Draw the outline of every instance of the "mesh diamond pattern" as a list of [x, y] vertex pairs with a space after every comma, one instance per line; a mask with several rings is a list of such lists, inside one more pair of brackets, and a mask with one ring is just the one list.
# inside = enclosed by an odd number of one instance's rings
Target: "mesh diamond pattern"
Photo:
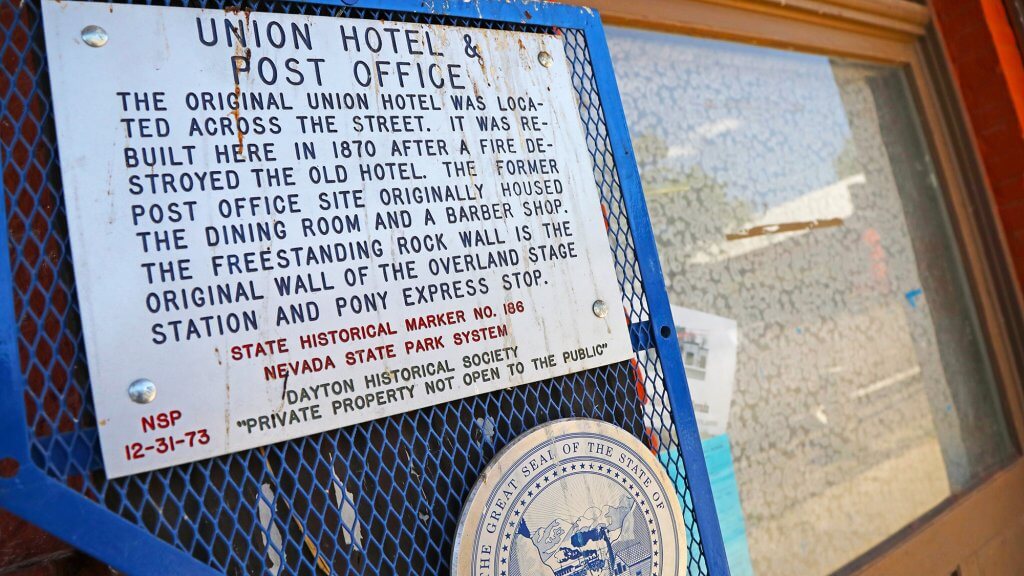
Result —
[[[217, 570], [229, 574], [448, 574], [452, 541], [461, 507], [480, 471], [502, 447], [529, 428], [560, 417], [591, 417], [615, 423], [668, 455], [670, 475], [683, 470], [660, 361], [653, 349], [638, 351], [636, 362], [626, 362], [183, 466], [111, 480], [103, 474], [88, 378], [60, 179], [39, 5], [36, 0], [0, 0], [0, 144], [14, 293], [29, 439], [34, 464], [73, 490]], [[573, 68], [573, 81], [601, 195], [626, 313], [638, 342], [653, 342], [649, 313], [584, 32], [577, 30], [553, 30], [529, 25], [285, 1], [255, 1], [244, 8], [261, 11], [429, 23], [512, 30], [560, 35]], [[690, 575], [708, 575], [687, 480], [673, 477], [684, 489], [680, 494], [686, 513]], [[224, 8], [223, 0], [166, 0], [159, 5]]]

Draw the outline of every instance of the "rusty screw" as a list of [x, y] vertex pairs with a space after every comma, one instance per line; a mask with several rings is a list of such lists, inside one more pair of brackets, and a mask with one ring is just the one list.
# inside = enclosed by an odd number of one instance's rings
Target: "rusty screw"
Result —
[[553, 59], [550, 53], [546, 51], [541, 51], [538, 55], [538, 60], [541, 65], [547, 68], [553, 65]]
[[133, 402], [140, 404], [147, 404], [153, 401], [156, 397], [157, 392], [155, 384], [150, 380], [143, 378], [133, 381], [128, 388], [128, 395]]
[[108, 36], [106, 31], [101, 27], [94, 25], [88, 25], [81, 30], [81, 38], [88, 46], [96, 48], [103, 47], [108, 42]]
[[592, 306], [592, 310], [593, 314], [599, 318], [603, 318], [606, 317], [609, 311], [608, 305], [602, 300], [596, 300]]
[[13, 478], [18, 474], [20, 467], [19, 461], [13, 458], [7, 457], [3, 458], [0, 458], [0, 478]]

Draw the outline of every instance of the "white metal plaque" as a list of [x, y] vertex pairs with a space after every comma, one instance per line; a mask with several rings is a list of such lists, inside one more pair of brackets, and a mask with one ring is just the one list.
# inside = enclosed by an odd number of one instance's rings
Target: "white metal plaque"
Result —
[[455, 576], [557, 576], [580, 575], [674, 576], [685, 573], [687, 564], [685, 529], [679, 498], [661, 463], [644, 444], [621, 428], [599, 420], [567, 419], [541, 425], [523, 434], [498, 454], [481, 475], [463, 509], [454, 542], [451, 574]]
[[365, 20], [45, 0], [44, 21], [68, 221], [89, 366], [106, 471], [112, 477], [201, 459], [628, 359], [632, 354], [592, 165], [561, 40], [558, 36]]

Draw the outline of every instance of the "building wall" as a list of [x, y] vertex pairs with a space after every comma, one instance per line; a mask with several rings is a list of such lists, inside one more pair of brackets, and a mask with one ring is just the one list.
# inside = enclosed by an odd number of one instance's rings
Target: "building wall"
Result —
[[5, 512], [0, 511], [0, 576], [106, 576], [112, 573], [105, 566], [78, 552], [56, 538], [29, 524]]
[[1021, 60], [1021, 54], [1007, 10], [1002, 0], [931, 0], [936, 22], [944, 42], [967, 109], [969, 123], [982, 155], [983, 166], [996, 201], [1016, 270], [1019, 283], [1024, 276], [1024, 67]]
[[[981, 153], [982, 166], [990, 185], [1013, 259], [1019, 285], [1024, 283], [1024, 67], [1021, 56], [1021, 40], [1015, 32], [1023, 29], [1014, 25], [1015, 19], [1024, 15], [1011, 13], [1024, 3], [1016, 0], [947, 0], [931, 0], [937, 26], [941, 35], [967, 111], [969, 125]], [[1007, 576], [1019, 574], [1024, 563], [1024, 518], [1017, 524], [986, 542], [961, 563], [957, 576]]]

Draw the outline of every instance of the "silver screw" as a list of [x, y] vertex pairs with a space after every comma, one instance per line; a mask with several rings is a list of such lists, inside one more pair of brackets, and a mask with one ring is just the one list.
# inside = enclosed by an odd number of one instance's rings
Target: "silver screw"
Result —
[[133, 381], [128, 388], [128, 394], [133, 402], [141, 404], [147, 404], [153, 401], [156, 397], [157, 392], [155, 384], [150, 380], [144, 378]]
[[550, 67], [553, 63], [553, 59], [551, 55], [546, 51], [541, 51], [538, 55], [538, 60], [541, 65], [545, 67]]
[[592, 306], [592, 311], [594, 315], [600, 318], [606, 317], [609, 311], [608, 305], [602, 300], [595, 300]]
[[88, 25], [81, 30], [81, 39], [89, 46], [97, 48], [102, 47], [107, 44], [108, 38], [107, 32], [101, 27], [94, 25]]

